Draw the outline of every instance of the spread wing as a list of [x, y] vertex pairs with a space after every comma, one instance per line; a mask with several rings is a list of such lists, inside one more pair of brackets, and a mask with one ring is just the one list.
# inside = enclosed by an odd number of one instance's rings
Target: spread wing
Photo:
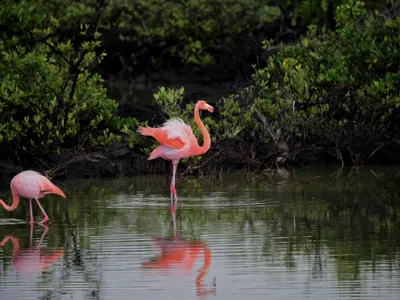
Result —
[[185, 149], [189, 149], [192, 144], [197, 144], [197, 140], [193, 133], [191, 127], [185, 124], [183, 120], [177, 118], [166, 121], [161, 128], [143, 127], [139, 126], [138, 131], [141, 135], [147, 136], [151, 136], [157, 140], [161, 144], [169, 148], [179, 150]]
[[175, 119], [173, 119], [166, 121], [161, 129], [167, 133], [168, 139], [172, 140], [176, 140], [177, 139], [186, 146], [188, 144], [190, 144], [194, 137], [193, 131], [192, 131], [191, 127], [186, 124], [185, 124], [183, 120], [179, 118]]
[[165, 122], [162, 127], [153, 130], [152, 135], [155, 139], [163, 145], [175, 149], [180, 149], [190, 147], [191, 143], [195, 137], [190, 126], [186, 125], [183, 120], [179, 119], [172, 119]]

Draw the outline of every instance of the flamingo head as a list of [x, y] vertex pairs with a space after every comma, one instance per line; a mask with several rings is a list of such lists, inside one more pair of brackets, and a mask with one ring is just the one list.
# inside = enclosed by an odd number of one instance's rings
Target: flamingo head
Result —
[[196, 105], [199, 109], [204, 110], [206, 110], [212, 113], [214, 110], [213, 106], [209, 105], [206, 101], [202, 100], [200, 100]]

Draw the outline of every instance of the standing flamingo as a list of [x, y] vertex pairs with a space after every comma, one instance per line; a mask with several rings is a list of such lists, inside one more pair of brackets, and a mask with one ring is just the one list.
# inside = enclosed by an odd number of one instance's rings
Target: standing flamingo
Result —
[[170, 187], [171, 197], [171, 202], [174, 195], [176, 199], [175, 177], [178, 163], [180, 159], [204, 154], [209, 150], [211, 143], [210, 136], [200, 118], [199, 110], [206, 110], [212, 113], [215, 109], [205, 101], [200, 99], [195, 106], [194, 111], [194, 117], [197, 125], [200, 129], [203, 136], [203, 146], [199, 146], [196, 138], [193, 133], [191, 127], [187, 125], [179, 118], [166, 121], [161, 128], [143, 127], [139, 126], [138, 132], [144, 136], [151, 136], [157, 140], [161, 144], [151, 152], [148, 160], [152, 160], [160, 157], [166, 160], [171, 160], [173, 165], [172, 179]]
[[2, 205], [6, 210], [11, 211], [15, 210], [19, 204], [19, 198], [22, 197], [28, 198], [30, 207], [30, 225], [34, 224], [32, 205], [32, 199], [35, 199], [41, 210], [45, 218], [38, 224], [42, 224], [48, 221], [49, 219], [44, 209], [40, 203], [38, 199], [43, 197], [47, 194], [56, 194], [66, 198], [65, 194], [56, 186], [49, 180], [46, 177], [35, 171], [27, 170], [29, 171], [23, 171], [16, 175], [12, 180], [10, 185], [13, 197], [13, 202], [11, 206], [9, 206], [2, 200], [0, 200], [0, 205]]

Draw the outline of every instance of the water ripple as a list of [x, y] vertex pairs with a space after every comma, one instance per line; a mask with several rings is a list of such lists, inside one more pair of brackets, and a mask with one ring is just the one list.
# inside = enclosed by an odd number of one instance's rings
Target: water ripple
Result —
[[[365, 195], [366, 183], [359, 182], [362, 194], [342, 188], [334, 189], [316, 185], [305, 188], [296, 182], [277, 186], [267, 183], [255, 183], [243, 178], [239, 181], [228, 180], [225, 185], [210, 184], [198, 185], [178, 191], [178, 207], [175, 213], [171, 213], [168, 189], [154, 188], [154, 180], [140, 178], [114, 183], [107, 181], [93, 183], [89, 190], [71, 192], [67, 201], [56, 201], [50, 197], [42, 200], [51, 220], [47, 232], [37, 224], [31, 233], [26, 220], [29, 213], [24, 205], [12, 214], [13, 219], [0, 219], [0, 240], [8, 238], [0, 249], [0, 299], [225, 299], [389, 299], [397, 299], [400, 292], [400, 251], [400, 226], [395, 201], [382, 202], [382, 191], [378, 190], [373, 194]], [[392, 199], [400, 193], [387, 191]], [[28, 277], [24, 270], [34, 271]]]

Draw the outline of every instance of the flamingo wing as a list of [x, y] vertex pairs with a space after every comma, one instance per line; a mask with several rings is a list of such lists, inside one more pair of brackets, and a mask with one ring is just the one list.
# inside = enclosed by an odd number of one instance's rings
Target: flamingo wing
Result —
[[22, 173], [21, 174], [19, 178], [19, 183], [27, 187], [37, 189], [40, 191], [44, 191], [48, 189], [49, 183], [51, 184], [51, 182], [45, 177], [39, 173], [35, 171], [26, 171]]
[[33, 171], [24, 171], [20, 173], [12, 180], [11, 185], [13, 186], [12, 187], [16, 189], [21, 196], [29, 198], [33, 198], [35, 197], [40, 193], [41, 189], [41, 176], [43, 177], [40, 173]]
[[165, 122], [162, 127], [155, 130], [152, 136], [162, 144], [170, 148], [176, 149], [189, 148], [194, 137], [195, 138], [191, 127], [184, 123], [184, 121], [178, 118], [176, 119], [172, 119]]

